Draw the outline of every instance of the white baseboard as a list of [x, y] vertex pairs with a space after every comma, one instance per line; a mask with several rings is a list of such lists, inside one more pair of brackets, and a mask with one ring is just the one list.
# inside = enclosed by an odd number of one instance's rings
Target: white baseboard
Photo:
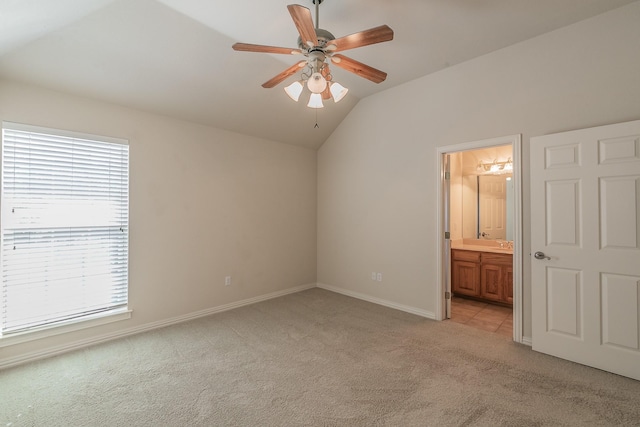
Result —
[[302, 291], [316, 287], [316, 283], [311, 283], [239, 301], [203, 310], [172, 318], [150, 323], [116, 332], [76, 341], [63, 345], [51, 347], [38, 351], [28, 353], [14, 357], [0, 359], [0, 369], [8, 368], [29, 362], [57, 355], [93, 345], [113, 340], [172, 325], [226, 311]]
[[334, 286], [321, 283], [317, 283], [317, 287], [334, 292], [369, 302], [395, 309], [413, 314], [430, 319], [436, 320], [435, 314], [431, 312], [414, 307], [408, 306], [360, 293]]
[[523, 344], [531, 347], [532, 345], [532, 338], [530, 337], [523, 336], [522, 339], [521, 344]]

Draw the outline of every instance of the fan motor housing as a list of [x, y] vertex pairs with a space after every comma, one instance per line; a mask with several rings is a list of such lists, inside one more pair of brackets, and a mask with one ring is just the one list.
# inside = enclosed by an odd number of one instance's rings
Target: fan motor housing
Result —
[[319, 48], [324, 50], [329, 42], [335, 40], [335, 36], [327, 30], [316, 28], [315, 30], [318, 40], [318, 45], [311, 48], [302, 41], [301, 37], [298, 37], [298, 47], [304, 52], [309, 52], [315, 48]]

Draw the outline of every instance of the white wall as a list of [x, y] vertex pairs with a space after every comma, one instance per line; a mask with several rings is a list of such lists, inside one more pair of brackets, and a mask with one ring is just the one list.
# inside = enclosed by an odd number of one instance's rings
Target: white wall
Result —
[[[132, 319], [38, 341], [0, 348], [0, 363], [107, 334], [113, 334], [243, 300], [306, 285], [315, 285], [316, 275], [316, 151], [247, 136], [9, 82], [0, 80], [0, 120], [123, 138], [130, 140], [130, 307], [134, 310]], [[225, 275], [232, 275], [233, 286], [224, 287]]]
[[[437, 147], [523, 133], [524, 289], [524, 336], [530, 338], [530, 240], [528, 155], [530, 138], [534, 136], [631, 120], [640, 117], [640, 1], [619, 9], [444, 70], [362, 100], [321, 148], [318, 157], [318, 282], [341, 289], [432, 313], [436, 312], [436, 225]], [[384, 282], [372, 282], [370, 271], [384, 272]]]

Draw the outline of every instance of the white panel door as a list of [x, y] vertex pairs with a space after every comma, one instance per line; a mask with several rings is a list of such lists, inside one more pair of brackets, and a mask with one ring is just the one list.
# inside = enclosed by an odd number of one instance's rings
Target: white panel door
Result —
[[625, 123], [531, 138], [531, 197], [533, 350], [545, 353], [640, 380], [640, 121]]

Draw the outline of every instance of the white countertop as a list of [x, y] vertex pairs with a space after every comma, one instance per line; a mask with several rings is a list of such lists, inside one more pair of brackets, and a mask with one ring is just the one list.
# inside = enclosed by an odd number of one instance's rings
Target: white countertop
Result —
[[506, 254], [513, 255], [513, 248], [500, 248], [498, 241], [487, 241], [467, 239], [459, 239], [457, 240], [451, 240], [451, 249], [455, 249], [485, 252]]

